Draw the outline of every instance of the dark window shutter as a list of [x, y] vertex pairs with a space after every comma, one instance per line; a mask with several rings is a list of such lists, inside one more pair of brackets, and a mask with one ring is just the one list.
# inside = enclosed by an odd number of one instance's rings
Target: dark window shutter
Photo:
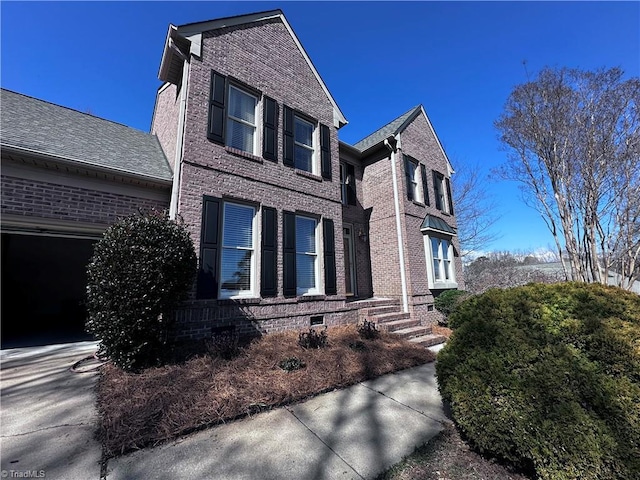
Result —
[[203, 202], [203, 215], [201, 233], [200, 254], [197, 285], [197, 299], [206, 299], [217, 298], [218, 292], [218, 266], [220, 255], [220, 237], [222, 216], [221, 213], [221, 203], [218, 199], [214, 199], [209, 197], [204, 197]]
[[355, 169], [353, 165], [347, 164], [346, 166], [347, 170], [347, 184], [346, 188], [347, 196], [347, 205], [356, 205], [356, 190], [355, 173]]
[[332, 172], [330, 142], [330, 130], [328, 126], [320, 124], [320, 139], [321, 161], [321, 176], [328, 180], [332, 180]]
[[407, 199], [412, 200], [414, 199], [413, 184], [413, 179], [410, 172], [410, 162], [411, 162], [407, 156], [404, 156], [405, 175], [406, 179]]
[[262, 241], [261, 264], [261, 297], [275, 297], [277, 294], [277, 212], [274, 208], [266, 207], [262, 207]]
[[454, 215], [453, 203], [451, 187], [449, 178], [445, 178], [446, 190], [449, 208], [449, 214]]
[[283, 108], [283, 164], [289, 166], [294, 166], [294, 115], [293, 110], [285, 105]]
[[226, 87], [226, 77], [212, 70], [211, 77], [209, 105], [208, 127], [207, 136], [211, 141], [224, 145], [225, 143], [225, 109]]
[[442, 185], [439, 173], [434, 170], [432, 172], [434, 187], [435, 203], [435, 207], [439, 210], [443, 209], [441, 196], [442, 190]]
[[337, 294], [336, 268], [335, 249], [335, 243], [334, 224], [333, 220], [327, 219], [323, 219], [323, 230], [324, 252], [325, 284], [325, 293], [329, 295], [333, 295]]
[[421, 175], [422, 181], [422, 185], [424, 201], [425, 205], [429, 206], [430, 204], [428, 188], [427, 177], [426, 169], [425, 165], [421, 164], [420, 165]]
[[277, 161], [277, 127], [278, 105], [276, 101], [266, 96], [264, 98], [264, 112], [263, 145], [263, 157], [268, 160]]
[[283, 214], [283, 293], [285, 297], [291, 297], [296, 296], [297, 291], [296, 270], [296, 258], [295, 219], [295, 213], [285, 211]]

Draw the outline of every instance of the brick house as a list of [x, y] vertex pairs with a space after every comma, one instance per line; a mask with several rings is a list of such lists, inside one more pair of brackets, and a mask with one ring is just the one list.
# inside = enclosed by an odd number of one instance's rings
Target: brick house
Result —
[[[438, 315], [433, 308], [433, 299], [441, 290], [463, 286], [450, 179], [452, 168], [422, 106], [417, 106], [352, 146], [339, 140], [338, 131], [347, 121], [280, 10], [169, 27], [158, 76], [164, 83], [157, 92], [150, 136], [144, 133], [128, 146], [144, 151], [153, 140], [162, 148], [132, 170], [132, 164], [106, 166], [123, 172], [103, 180], [129, 198], [145, 199], [169, 206], [170, 216], [182, 216], [194, 240], [199, 260], [198, 278], [190, 297], [176, 313], [179, 338], [202, 338], [220, 329], [232, 328], [242, 333], [270, 332], [319, 324], [338, 325], [368, 318], [417, 341], [431, 343], [437, 340], [429, 332]], [[5, 234], [5, 211], [22, 220], [53, 215], [17, 202], [18, 190], [5, 190], [5, 142], [3, 137], [2, 229]], [[124, 172], [154, 174], [143, 184], [133, 182]], [[93, 209], [100, 213], [100, 205], [87, 204], [88, 217]], [[54, 190], [63, 188], [56, 179], [49, 180]], [[35, 188], [25, 177], [25, 192]], [[89, 197], [99, 196], [85, 185]], [[75, 172], [74, 179], [91, 174]], [[95, 216], [110, 224], [111, 218]]]

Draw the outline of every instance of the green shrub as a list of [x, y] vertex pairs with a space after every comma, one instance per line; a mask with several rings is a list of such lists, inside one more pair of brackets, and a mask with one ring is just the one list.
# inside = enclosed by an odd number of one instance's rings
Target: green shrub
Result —
[[494, 289], [466, 301], [451, 315], [451, 323], [455, 330], [439, 356], [436, 366], [439, 386], [443, 398], [450, 403], [454, 420], [476, 448], [536, 473], [541, 479], [640, 479], [640, 296], [615, 288], [592, 284], [564, 283], [555, 285], [533, 284], [507, 290]]
[[279, 362], [279, 367], [284, 370], [288, 372], [304, 368], [306, 367], [306, 363], [298, 358], [294, 356], [286, 359]]
[[168, 219], [165, 215], [158, 212], [134, 215], [122, 219], [108, 229], [101, 240], [95, 245], [94, 253], [88, 268], [87, 304], [88, 312], [87, 331], [94, 334], [100, 342], [100, 351], [108, 357], [118, 366], [127, 370], [136, 370], [161, 363], [166, 349], [167, 338], [171, 325], [171, 309], [186, 296], [192, 284], [196, 270], [196, 256], [191, 238], [182, 225]]
[[468, 292], [461, 290], [446, 290], [436, 297], [434, 301], [434, 307], [445, 317], [439, 323], [443, 325], [448, 325], [448, 318], [457, 308], [460, 303], [469, 296]]

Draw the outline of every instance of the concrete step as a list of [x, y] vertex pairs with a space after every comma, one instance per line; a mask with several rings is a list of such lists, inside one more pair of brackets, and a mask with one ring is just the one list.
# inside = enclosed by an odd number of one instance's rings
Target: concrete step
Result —
[[401, 329], [392, 332], [396, 335], [400, 336], [400, 337], [408, 340], [417, 337], [431, 334], [432, 330], [430, 326], [423, 326], [420, 325]]
[[360, 309], [364, 309], [376, 307], [380, 306], [399, 305], [399, 301], [397, 299], [383, 298], [371, 298], [367, 299], [347, 301], [347, 304], [351, 306], [355, 306]]
[[433, 334], [423, 335], [419, 336], [409, 339], [410, 342], [415, 343], [421, 345], [425, 347], [429, 347], [442, 344], [446, 341], [446, 337], [441, 335]]
[[387, 306], [380, 306], [361, 310], [365, 315], [365, 317], [369, 317], [376, 316], [389, 313], [400, 313], [401, 309], [399, 305], [389, 305]]
[[405, 319], [401, 320], [396, 320], [382, 323], [378, 323], [378, 327], [380, 330], [392, 333], [395, 333], [399, 330], [415, 327], [420, 325], [420, 322], [418, 320], [410, 319]]
[[408, 320], [411, 318], [409, 313], [397, 312], [392, 313], [387, 313], [370, 317], [369, 320], [377, 324], [382, 324], [394, 321], [401, 320]]

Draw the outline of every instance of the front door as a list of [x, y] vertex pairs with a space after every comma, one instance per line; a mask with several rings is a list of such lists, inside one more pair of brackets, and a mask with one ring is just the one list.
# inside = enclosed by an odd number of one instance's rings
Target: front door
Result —
[[355, 256], [353, 240], [353, 230], [351, 226], [343, 225], [343, 232], [344, 257], [345, 267], [345, 284], [346, 294], [349, 296], [356, 296], [355, 260]]

